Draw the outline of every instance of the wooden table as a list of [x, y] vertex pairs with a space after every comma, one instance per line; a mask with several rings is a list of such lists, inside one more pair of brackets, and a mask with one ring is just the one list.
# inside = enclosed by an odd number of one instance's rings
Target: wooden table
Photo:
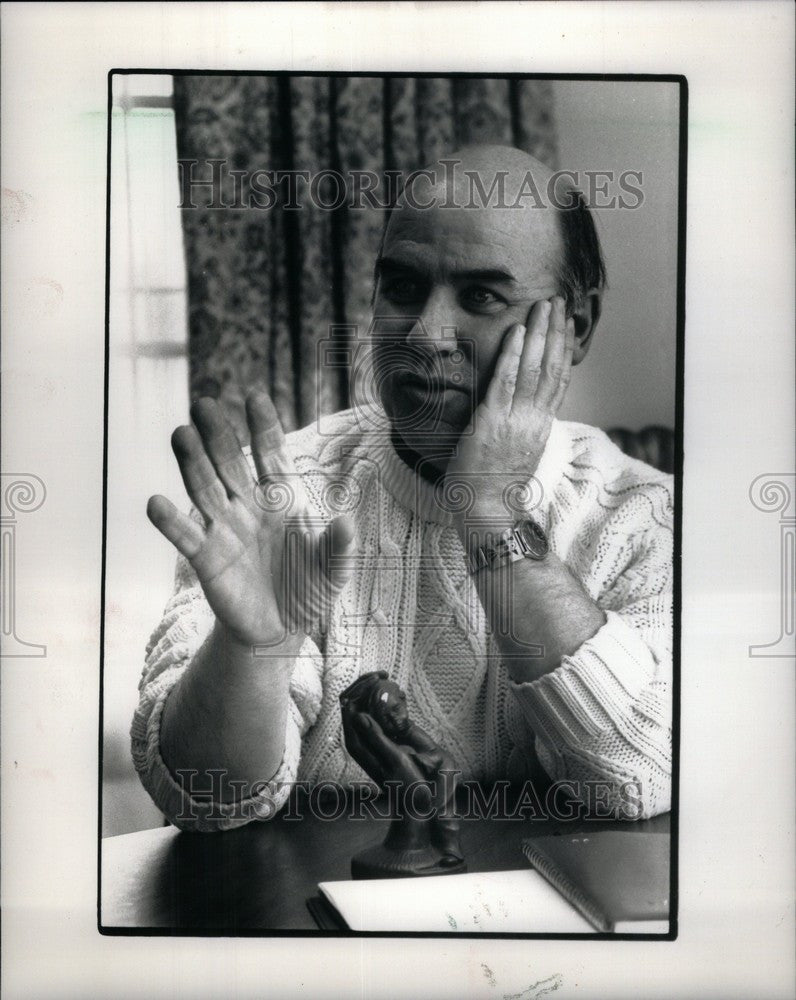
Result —
[[[301, 820], [289, 820], [283, 813], [270, 822], [255, 822], [227, 833], [184, 833], [171, 826], [108, 838], [101, 841], [101, 892], [100, 929], [104, 932], [149, 928], [157, 932], [254, 933], [319, 933], [305, 901], [316, 894], [318, 882], [349, 879], [351, 855], [384, 839], [387, 823], [375, 817], [322, 820], [304, 812]], [[520, 846], [522, 838], [562, 831], [624, 829], [640, 834], [669, 831], [669, 815], [636, 823], [484, 818], [462, 821], [462, 843], [470, 872], [520, 869], [528, 865]]]

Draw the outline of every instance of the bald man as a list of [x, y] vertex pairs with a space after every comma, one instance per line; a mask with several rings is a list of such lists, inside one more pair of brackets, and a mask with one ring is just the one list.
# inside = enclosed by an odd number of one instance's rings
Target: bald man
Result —
[[[586, 357], [598, 321], [605, 274], [596, 230], [582, 199], [559, 189], [549, 169], [519, 149], [472, 146], [414, 176], [389, 216], [377, 261], [373, 311], [373, 382], [379, 399], [334, 416], [323, 435], [311, 427], [284, 438], [270, 399], [258, 393], [247, 400], [252, 453], [246, 455], [214, 400], [201, 400], [192, 406], [192, 425], [176, 429], [172, 443], [195, 514], [188, 517], [162, 496], [150, 499], [150, 520], [179, 551], [177, 590], [151, 642], [132, 731], [133, 755], [142, 780], [168, 819], [187, 829], [213, 830], [275, 815], [295, 781], [352, 783], [365, 777], [344, 746], [337, 698], [359, 675], [383, 669], [406, 691], [409, 713], [458, 764], [465, 780], [521, 779], [543, 770], [580, 803], [631, 820], [668, 810], [671, 791], [672, 479], [620, 453], [600, 430], [556, 420], [574, 366]], [[342, 483], [350, 501], [344, 510], [325, 486]], [[286, 502], [271, 502], [278, 486], [289, 488]]]

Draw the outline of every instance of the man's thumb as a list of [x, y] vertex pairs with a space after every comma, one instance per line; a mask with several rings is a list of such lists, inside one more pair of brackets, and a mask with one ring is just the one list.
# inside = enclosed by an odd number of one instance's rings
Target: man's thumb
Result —
[[334, 590], [340, 590], [350, 578], [353, 569], [356, 550], [356, 544], [353, 521], [348, 515], [341, 515], [331, 522], [324, 531], [321, 538], [320, 549], [322, 567]]

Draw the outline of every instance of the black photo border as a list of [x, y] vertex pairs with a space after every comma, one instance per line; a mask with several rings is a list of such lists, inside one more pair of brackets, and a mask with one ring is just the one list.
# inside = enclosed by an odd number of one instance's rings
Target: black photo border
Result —
[[[683, 480], [685, 308], [688, 90], [687, 76], [680, 74], [621, 74], [551, 73], [418, 71], [384, 72], [363, 71], [200, 69], [156, 68], [110, 68], [107, 77], [106, 219], [105, 250], [105, 356], [103, 392], [102, 527], [98, 741], [97, 894], [97, 931], [104, 936], [239, 937], [268, 938], [388, 938], [453, 939], [635, 941], [675, 941], [678, 936], [678, 906], [680, 763], [682, 506]], [[679, 89], [679, 130], [677, 208], [677, 256], [674, 491], [673, 610], [672, 793], [670, 851], [669, 931], [663, 934], [601, 933], [571, 934], [551, 933], [439, 932], [406, 932], [305, 929], [273, 929], [183, 928], [107, 926], [102, 923], [102, 793], [104, 716], [105, 606], [107, 552], [108, 442], [110, 314], [111, 182], [113, 77], [119, 75], [219, 76], [242, 77], [246, 76], [396, 79], [438, 78], [660, 83], [675, 83]]]

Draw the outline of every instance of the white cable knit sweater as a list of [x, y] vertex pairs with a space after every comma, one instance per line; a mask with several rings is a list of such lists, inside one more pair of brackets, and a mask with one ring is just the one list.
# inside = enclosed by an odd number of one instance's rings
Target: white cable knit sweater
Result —
[[533, 683], [511, 683], [467, 570], [463, 549], [448, 512], [441, 510], [432, 489], [398, 458], [387, 437], [348, 410], [324, 421], [323, 435], [313, 426], [288, 436], [288, 444], [314, 504], [323, 517], [348, 508], [356, 522], [358, 566], [335, 604], [325, 639], [307, 639], [294, 669], [283, 760], [271, 790], [234, 805], [192, 798], [167, 770], [159, 751], [160, 720], [165, 700], [210, 630], [214, 619], [189, 563], [178, 559], [175, 593], [149, 643], [131, 735], [133, 759], [143, 783], [167, 818], [181, 827], [203, 830], [232, 828], [254, 818], [268, 818], [286, 802], [290, 781], [362, 781], [366, 777], [344, 750], [338, 695], [361, 673], [384, 668], [405, 689], [410, 716], [454, 757], [466, 778], [486, 781], [520, 775], [536, 754], [552, 779], [607, 781], [616, 790], [625, 782], [638, 782], [643, 818], [669, 810], [671, 791], [672, 545], [673, 479], [625, 455], [600, 431], [586, 425], [556, 421], [537, 473], [532, 512], [547, 533], [553, 551], [569, 566], [607, 615], [604, 626], [556, 669]]

